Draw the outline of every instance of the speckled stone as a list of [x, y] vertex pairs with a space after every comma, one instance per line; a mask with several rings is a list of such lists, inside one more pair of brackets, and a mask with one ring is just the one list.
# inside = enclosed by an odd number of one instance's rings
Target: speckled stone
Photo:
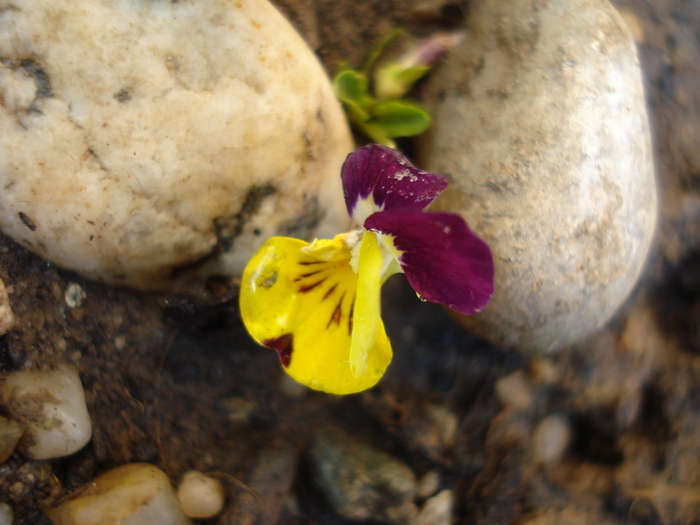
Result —
[[209, 264], [210, 272], [238, 273], [265, 238], [278, 234], [312, 238], [344, 231], [347, 222], [339, 176], [340, 166], [353, 144], [345, 118], [319, 61], [292, 27], [267, 0], [180, 2], [18, 0], [0, 13], [0, 229], [31, 250], [57, 264], [93, 278], [148, 289], [168, 287], [173, 272], [213, 254], [224, 254]]
[[398, 459], [388, 454], [339, 432], [318, 432], [309, 449], [309, 458], [314, 482], [336, 512], [345, 519], [362, 521], [366, 520], [401, 524], [412, 523], [418, 511], [412, 501], [416, 490], [416, 482], [415, 475], [407, 465]]
[[550, 352], [581, 339], [607, 322], [630, 293], [640, 275], [653, 237], [657, 214], [657, 199], [649, 127], [638, 59], [632, 38], [623, 20], [607, 0], [512, 0], [499, 2], [479, 1], [470, 13], [468, 38], [431, 79], [426, 98], [434, 111], [435, 123], [419, 147], [423, 168], [446, 175], [453, 182], [436, 203], [437, 208], [460, 212], [474, 230], [488, 242], [495, 256], [495, 294], [483, 313], [460, 320], [477, 335], [528, 352]]

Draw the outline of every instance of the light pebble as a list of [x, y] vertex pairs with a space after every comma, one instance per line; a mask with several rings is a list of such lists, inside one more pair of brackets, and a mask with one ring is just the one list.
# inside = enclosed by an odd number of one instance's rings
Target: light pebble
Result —
[[26, 435], [21, 444], [21, 451], [31, 459], [50, 459], [66, 456], [78, 451], [88, 443], [92, 435], [92, 424], [87, 410], [84, 391], [76, 368], [69, 365], [63, 365], [52, 371], [26, 370], [8, 374], [0, 385], [0, 399], [7, 409], [11, 417], [19, 422], [25, 430]]
[[495, 384], [495, 392], [499, 400], [505, 405], [520, 410], [528, 410], [534, 407], [534, 397], [532, 391], [532, 387], [522, 370], [518, 370], [506, 376], [499, 378]]
[[162, 470], [152, 464], [134, 463], [121, 466], [102, 474], [80, 489], [70, 498], [46, 513], [55, 525], [191, 525], [190, 520], [184, 515], [167, 476]]
[[223, 508], [225, 496], [223, 487], [220, 481], [197, 471], [189, 471], [184, 474], [177, 491], [178, 500], [185, 514], [190, 517], [204, 519], [211, 518], [220, 513]]

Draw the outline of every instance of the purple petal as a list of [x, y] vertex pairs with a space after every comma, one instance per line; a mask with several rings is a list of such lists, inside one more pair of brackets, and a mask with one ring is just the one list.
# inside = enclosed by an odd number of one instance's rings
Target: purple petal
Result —
[[[371, 144], [360, 148], [348, 156], [342, 168], [341, 174], [348, 213], [362, 226], [368, 216], [375, 211], [395, 209], [399, 208], [423, 210], [447, 187], [448, 181], [441, 175], [420, 170], [411, 165], [407, 158], [393, 149], [377, 144]], [[370, 206], [357, 206], [363, 201], [369, 201]]]
[[365, 227], [371, 231], [394, 236], [393, 244], [401, 253], [398, 260], [411, 285], [418, 294], [428, 301], [444, 304], [456, 311], [466, 314], [473, 314], [484, 308], [492, 295], [494, 270], [491, 252], [487, 244], [474, 234], [460, 216], [449, 213], [433, 213], [411, 210], [392, 210], [373, 214], [365, 221]]

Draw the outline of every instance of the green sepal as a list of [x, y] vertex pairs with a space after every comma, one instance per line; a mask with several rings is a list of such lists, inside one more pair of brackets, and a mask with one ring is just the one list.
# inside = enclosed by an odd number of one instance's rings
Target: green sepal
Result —
[[377, 67], [374, 78], [375, 91], [378, 99], [382, 100], [391, 99], [397, 99], [403, 97], [413, 86], [416, 82], [430, 71], [431, 66], [418, 66], [406, 67], [398, 62], [388, 62]]
[[422, 133], [431, 125], [431, 117], [428, 111], [418, 104], [413, 102], [402, 100], [391, 100], [379, 102], [373, 107], [371, 112], [373, 117], [367, 124], [389, 138], [414, 136]]

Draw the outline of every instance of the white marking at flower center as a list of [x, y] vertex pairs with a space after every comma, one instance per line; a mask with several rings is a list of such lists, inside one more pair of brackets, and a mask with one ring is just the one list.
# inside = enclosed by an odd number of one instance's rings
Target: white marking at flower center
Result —
[[359, 197], [352, 212], [352, 217], [359, 226], [364, 226], [364, 223], [369, 216], [377, 212], [382, 211], [383, 206], [378, 206], [375, 204], [373, 195], [369, 195], [368, 197], [364, 198]]
[[407, 169], [400, 172], [395, 173], [394, 175], [394, 179], [398, 181], [402, 181], [405, 178], [409, 178], [410, 182], [414, 182], [419, 179], [418, 178], [417, 176], [412, 174], [410, 170]]

